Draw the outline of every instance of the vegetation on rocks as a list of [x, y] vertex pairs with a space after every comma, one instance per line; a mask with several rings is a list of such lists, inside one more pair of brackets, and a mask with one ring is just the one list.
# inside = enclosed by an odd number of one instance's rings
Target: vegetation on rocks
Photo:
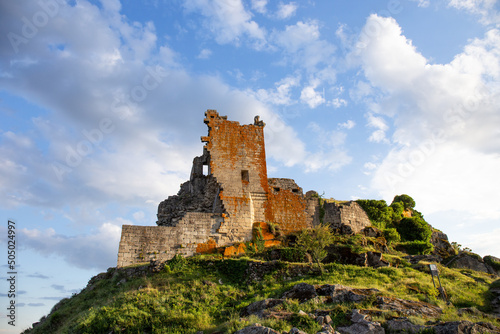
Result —
[[[493, 270], [500, 268], [500, 259], [493, 257], [478, 258], [486, 271], [478, 271], [458, 266], [448, 268], [445, 261], [434, 250], [430, 241], [433, 231], [414, 207], [415, 203], [408, 195], [400, 195], [389, 206], [383, 201], [359, 200], [378, 229], [371, 227], [356, 235], [335, 235], [324, 225], [282, 238], [283, 245], [264, 249], [261, 230], [255, 228], [251, 251], [240, 257], [226, 259], [220, 254], [202, 255], [186, 258], [179, 255], [166, 262], [117, 269], [113, 268], [92, 278], [81, 292], [56, 304], [49, 315], [23, 333], [27, 334], [50, 333], [195, 333], [232, 333], [256, 324], [269, 328], [268, 332], [291, 333], [293, 328], [309, 333], [357, 332], [358, 328], [371, 326], [379, 332], [401, 333], [410, 328], [419, 333], [448, 333], [446, 327], [461, 326], [471, 332], [495, 332], [500, 326], [500, 284], [497, 276], [488, 272], [486, 264]], [[433, 282], [429, 268], [430, 263], [436, 264], [450, 304], [443, 301]], [[460, 250], [457, 256], [450, 258], [453, 263], [470, 263], [474, 258]]]

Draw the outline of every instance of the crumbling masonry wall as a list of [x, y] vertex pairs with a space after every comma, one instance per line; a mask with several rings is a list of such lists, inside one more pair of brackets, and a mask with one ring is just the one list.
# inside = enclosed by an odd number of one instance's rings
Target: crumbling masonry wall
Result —
[[267, 180], [267, 173], [264, 138], [264, 128], [265, 124], [256, 118], [254, 124], [242, 125], [234, 121], [228, 121], [226, 117], [222, 117], [214, 110], [207, 110], [204, 121], [208, 128], [208, 135], [201, 138], [202, 142], [206, 143], [204, 149], [208, 152], [210, 174], [216, 179], [220, 186], [219, 196], [224, 212], [224, 221], [219, 231], [220, 237], [218, 244], [223, 245], [242, 241], [251, 240], [253, 222], [265, 222], [265, 217], [268, 187]]
[[305, 197], [302, 189], [292, 179], [270, 178], [268, 181], [269, 186], [268, 201], [268, 210], [267, 221], [275, 223], [278, 225], [283, 233], [287, 234], [317, 225], [318, 222], [317, 207], [318, 200], [309, 195]]
[[[309, 192], [304, 196], [302, 189], [291, 179], [274, 178], [268, 179], [266, 161], [264, 137], [264, 123], [256, 116], [253, 124], [241, 125], [234, 121], [228, 121], [226, 116], [221, 116], [214, 110], [206, 110], [204, 122], [208, 127], [208, 134], [200, 139], [205, 143], [202, 155], [194, 158], [189, 181], [182, 184], [177, 195], [170, 196], [159, 204], [157, 226], [123, 226], [117, 265], [121, 267], [152, 260], [168, 260], [176, 254], [188, 255], [211, 252], [218, 248], [252, 240], [252, 228], [270, 222], [277, 224], [282, 232], [286, 234], [318, 225], [320, 218], [317, 192]], [[324, 221], [336, 226], [353, 225], [352, 230], [357, 231], [370, 222], [360, 207], [348, 204], [341, 207], [325, 206]]]
[[188, 256], [194, 255], [197, 251], [198, 245], [210, 239], [210, 237], [215, 235], [222, 219], [220, 215], [213, 215], [209, 213], [189, 212], [181, 219], [176, 226], [143, 226], [123, 225], [121, 238], [118, 255], [117, 267], [122, 267], [138, 263], [147, 262], [151, 260], [157, 260], [164, 261], [170, 259], [177, 254]]
[[356, 201], [350, 201], [348, 202], [326, 202], [324, 205], [325, 214], [324, 215], [323, 222], [330, 225], [335, 230], [340, 233], [345, 234], [359, 233], [362, 229], [372, 225], [366, 213]]

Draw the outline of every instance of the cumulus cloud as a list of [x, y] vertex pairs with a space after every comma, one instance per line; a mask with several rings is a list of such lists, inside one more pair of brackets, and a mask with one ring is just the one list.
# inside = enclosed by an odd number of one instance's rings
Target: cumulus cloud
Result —
[[322, 93], [315, 90], [316, 86], [317, 88], [317, 83], [314, 83], [302, 89], [301, 93], [300, 98], [302, 102], [307, 104], [309, 107], [313, 109], [322, 104], [325, 103], [325, 99]]
[[[85, 269], [95, 269], [102, 270], [115, 265], [122, 224], [131, 224], [131, 222], [122, 219], [118, 219], [112, 222], [107, 222], [103, 224], [96, 230], [89, 234], [84, 234], [73, 236], [67, 236], [57, 233], [52, 227], [45, 230], [31, 229], [22, 229], [18, 231], [22, 247], [32, 249], [45, 256], [56, 255], [62, 257], [65, 261], [74, 266]], [[65, 291], [64, 287], [57, 285], [52, 286], [55, 290]]]
[[385, 121], [382, 117], [373, 115], [372, 113], [367, 113], [366, 117], [368, 121], [367, 126], [371, 128], [375, 128], [368, 140], [372, 142], [380, 143], [381, 142], [388, 142], [388, 139], [386, 137], [386, 132], [389, 128]]
[[[214, 36], [216, 41], [221, 44], [225, 44], [229, 43], [240, 44], [243, 37], [247, 37], [252, 44], [257, 48], [263, 47], [266, 43], [265, 38], [266, 33], [264, 29], [259, 26], [256, 22], [252, 20], [252, 14], [246, 10], [241, 0], [218, 0], [214, 1], [202, 0], [185, 0], [184, 5], [188, 12], [200, 12], [205, 18], [204, 25]], [[253, 7], [262, 10], [265, 8], [265, 3], [253, 1]]]
[[[264, 103], [291, 104], [290, 90], [298, 84], [298, 78], [288, 77], [278, 82], [274, 90], [267, 92], [240, 91], [232, 88], [215, 76], [192, 76], [176, 60], [176, 53], [166, 45], [158, 45], [153, 24], [129, 24], [119, 13], [119, 6], [107, 6], [104, 11], [83, 0], [78, 6], [60, 5], [58, 14], [41, 29], [34, 38], [19, 46], [19, 53], [15, 52], [7, 40], [2, 39], [0, 63], [6, 74], [0, 78], [0, 85], [5, 91], [26, 99], [48, 111], [30, 119], [27, 130], [6, 131], [0, 134], [0, 172], [2, 206], [34, 205], [49, 208], [60, 208], [66, 205], [89, 205], [95, 208], [111, 201], [119, 201], [124, 204], [157, 203], [169, 195], [177, 192], [179, 184], [188, 178], [192, 157], [203, 153], [199, 137], [207, 129], [200, 120], [205, 109], [216, 106], [220, 113], [243, 123], [251, 123], [256, 113], [266, 120], [273, 140], [268, 143], [268, 155], [288, 166], [300, 163], [299, 159], [282, 154], [290, 142], [296, 143], [299, 157], [307, 153], [294, 131], [270, 111]], [[17, 31], [17, 22], [11, 18], [38, 10], [38, 5], [28, 1], [6, 4], [0, 14], [2, 24], [12, 23], [8, 30]], [[192, 1], [185, 6], [214, 14], [215, 6], [236, 6], [222, 11], [221, 15], [233, 15], [247, 17], [241, 2], [208, 3]], [[197, 99], [192, 99], [193, 92], [197, 92]], [[74, 29], [75, 25], [87, 28]], [[47, 84], [48, 75], [52, 83]]]
[[251, 0], [251, 5], [252, 9], [259, 13], [263, 14], [266, 13], [267, 0]]
[[335, 46], [327, 41], [320, 38], [319, 22], [312, 20], [307, 22], [299, 21], [294, 25], [289, 25], [282, 31], [274, 31], [272, 39], [276, 45], [282, 48], [286, 57], [287, 61], [300, 66], [306, 69], [310, 72], [314, 72], [318, 69], [319, 65], [325, 66], [334, 62]]
[[492, 24], [496, 25], [498, 27], [500, 24], [500, 14], [497, 9], [497, 0], [449, 0], [449, 6], [462, 10], [464, 10], [480, 16], [482, 23], [487, 25]]
[[343, 123], [339, 123], [338, 126], [341, 128], [350, 129], [355, 128], [353, 127], [357, 124], [352, 120], [347, 120], [347, 121]]
[[212, 55], [212, 51], [209, 49], [202, 49], [197, 57], [197, 58], [202, 59], [207, 59]]
[[[496, 83], [499, 77], [500, 52], [498, 41], [499, 31], [495, 29], [488, 31], [483, 38], [473, 40], [449, 64], [430, 64], [402, 33], [401, 29], [395, 20], [372, 15], [368, 20], [360, 40], [362, 47], [355, 51], [361, 62], [365, 77], [373, 88], [362, 97], [373, 111], [367, 114], [368, 126], [376, 129], [369, 139], [376, 142], [386, 141], [387, 116], [395, 128], [391, 138], [392, 148], [373, 173], [372, 187], [377, 190], [389, 201], [396, 193], [409, 193], [415, 197], [421, 209], [427, 213], [462, 208], [478, 217], [494, 218], [499, 216], [494, 194], [500, 185], [494, 171], [500, 168], [498, 153], [500, 146], [499, 132], [493, 124], [499, 124], [500, 116], [495, 110], [500, 101], [499, 89]], [[376, 28], [377, 33], [370, 36], [365, 31]]]
[[268, 90], [262, 89], [257, 90], [256, 97], [261, 101], [277, 105], [289, 105], [294, 103], [291, 92], [292, 88], [298, 86], [301, 80], [297, 77], [289, 76], [282, 79], [274, 85], [277, 87]]
[[344, 146], [346, 138], [346, 133], [339, 131], [327, 131], [318, 124], [312, 121], [308, 126], [308, 130], [315, 139], [314, 141], [319, 149], [318, 151], [307, 155], [305, 163], [306, 168], [306, 172], [313, 172], [325, 168], [331, 171], [336, 171], [352, 162], [352, 158], [348, 153]]
[[292, 17], [295, 13], [298, 7], [298, 6], [293, 2], [286, 4], [280, 2], [278, 6], [277, 12], [276, 16], [280, 19], [286, 19]]

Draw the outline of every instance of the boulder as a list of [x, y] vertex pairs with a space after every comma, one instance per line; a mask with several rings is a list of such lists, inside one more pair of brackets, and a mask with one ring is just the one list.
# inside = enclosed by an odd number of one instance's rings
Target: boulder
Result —
[[374, 268], [384, 267], [389, 266], [389, 262], [386, 261], [382, 259], [382, 253], [378, 252], [367, 252], [367, 265]]
[[296, 285], [291, 289], [283, 294], [282, 298], [293, 299], [298, 299], [300, 303], [306, 302], [307, 301], [318, 296], [314, 287], [314, 286], [306, 283], [300, 283]]
[[368, 226], [361, 230], [361, 233], [368, 237], [378, 238], [383, 236], [383, 232], [380, 230], [372, 226]]
[[343, 246], [331, 246], [327, 248], [328, 255], [323, 262], [326, 263], [336, 262], [334, 263], [349, 264], [356, 265], [365, 267], [370, 266], [376, 268], [390, 265], [388, 262], [382, 259], [382, 252], [376, 252], [356, 253], [352, 251], [349, 247]]
[[264, 311], [271, 309], [278, 305], [282, 304], [285, 300], [283, 299], [275, 299], [269, 298], [267, 299], [255, 302], [242, 309], [240, 313], [242, 317], [250, 316], [251, 315], [255, 315], [259, 317], [263, 317], [264, 315]]
[[488, 333], [500, 333], [500, 329], [488, 323], [479, 322], [477, 323], [471, 323], [473, 322], [462, 320], [464, 321], [460, 321], [448, 322], [432, 326], [432, 328], [435, 334], [465, 334]]
[[352, 310], [351, 319], [352, 324], [350, 326], [340, 327], [337, 328], [337, 331], [342, 334], [385, 334], [385, 331], [378, 322], [372, 322], [367, 315], [362, 314], [358, 309]]
[[496, 280], [491, 284], [489, 289], [489, 293], [491, 297], [490, 301], [491, 313], [492, 313], [497, 316], [500, 317], [500, 280]]
[[334, 285], [323, 285], [317, 288], [318, 295], [323, 296], [328, 296], [332, 298], [332, 302], [337, 303], [357, 303], [361, 302], [365, 300], [372, 295], [380, 291], [376, 289], [357, 289], [346, 286], [336, 284]]
[[409, 333], [413, 334], [415, 333], [419, 333], [425, 329], [426, 328], [425, 326], [413, 324], [408, 318], [396, 318], [386, 321], [385, 324], [386, 328], [392, 333]]
[[255, 325], [249, 326], [242, 329], [234, 333], [235, 334], [282, 334], [277, 331], [271, 328], [262, 326], [257, 324]]
[[343, 246], [330, 246], [326, 248], [328, 253], [327, 257], [325, 258], [324, 263], [330, 263], [332, 262], [344, 264], [351, 264], [361, 266], [367, 266], [367, 254], [365, 253], [358, 254], [353, 252], [349, 247]]
[[293, 328], [287, 333], [290, 334], [307, 334], [306, 332], [302, 331], [297, 328], [293, 327], [295, 328]]
[[377, 306], [381, 309], [394, 311], [400, 314], [408, 316], [408, 315], [424, 317], [436, 317], [440, 315], [443, 311], [438, 307], [425, 302], [417, 301], [413, 301], [392, 297], [378, 296], [376, 300]]
[[491, 274], [495, 275], [500, 276], [500, 259], [496, 257], [489, 255], [482, 258], [487, 268]]
[[469, 269], [482, 272], [489, 273], [489, 271], [482, 258], [478, 255], [473, 253], [466, 252], [462, 252], [449, 260], [446, 264], [447, 267], [454, 268]]

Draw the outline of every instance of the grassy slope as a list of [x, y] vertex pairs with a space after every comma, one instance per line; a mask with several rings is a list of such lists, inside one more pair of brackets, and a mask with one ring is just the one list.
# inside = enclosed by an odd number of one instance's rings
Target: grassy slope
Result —
[[[384, 295], [428, 302], [440, 306], [444, 311], [439, 319], [409, 318], [416, 323], [422, 324], [428, 320], [440, 320], [447, 321], [465, 319], [475, 322], [486, 321], [499, 326], [499, 321], [492, 318], [465, 318], [457, 315], [457, 309], [463, 307], [473, 307], [486, 312], [488, 308], [487, 290], [493, 279], [490, 275], [468, 270], [450, 269], [440, 266], [441, 280], [453, 305], [448, 306], [440, 300], [424, 265], [420, 265], [420, 271], [411, 267], [387, 267], [378, 269], [349, 265], [329, 264], [325, 266], [327, 272], [322, 276], [315, 275], [294, 277], [288, 273], [291, 266], [305, 266], [305, 264], [292, 264], [283, 262], [276, 271], [264, 277], [263, 281], [246, 283], [245, 270], [250, 259], [246, 258], [224, 260], [215, 256], [204, 256], [171, 262], [168, 268], [159, 273], [128, 279], [125, 283], [123, 273], [112, 269], [108, 274], [109, 278], [101, 280], [71, 298], [63, 300], [44, 322], [27, 333], [194, 333], [198, 331], [231, 333], [252, 323], [258, 322], [278, 330], [290, 330], [293, 325], [313, 334], [321, 328], [309, 318], [297, 316], [299, 311], [329, 310], [332, 318], [337, 324], [345, 323], [347, 315], [352, 308], [372, 308], [369, 301], [359, 305], [320, 304], [310, 301], [302, 305], [292, 300], [282, 306], [282, 312], [291, 315], [284, 319], [271, 319], [265, 320], [254, 318], [240, 319], [239, 310], [255, 301], [270, 297], [279, 298], [283, 292], [300, 282], [315, 284], [341, 284], [361, 288], [377, 288]], [[374, 319], [380, 321], [396, 314], [388, 312]]]

